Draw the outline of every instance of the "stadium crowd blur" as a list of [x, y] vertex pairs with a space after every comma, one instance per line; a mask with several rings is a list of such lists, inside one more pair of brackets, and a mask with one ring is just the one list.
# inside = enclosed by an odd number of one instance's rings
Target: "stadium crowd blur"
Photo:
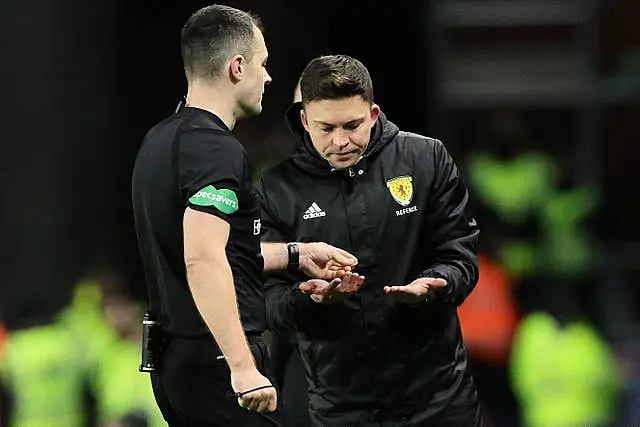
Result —
[[[238, 125], [239, 138], [246, 143], [256, 174], [286, 155], [295, 143], [282, 121], [298, 75], [309, 58], [326, 52], [350, 54], [362, 60], [371, 71], [376, 99], [390, 119], [403, 128], [444, 140], [466, 177], [481, 232], [479, 285], [459, 310], [464, 338], [489, 426], [640, 426], [640, 227], [638, 223], [638, 118], [640, 114], [640, 31], [634, 23], [640, 19], [640, 3], [635, 0], [587, 1], [514, 1], [497, 17], [489, 11], [480, 24], [452, 25], [471, 18], [462, 6], [438, 15], [441, 4], [464, 3], [476, 12], [483, 1], [414, 2], [382, 13], [385, 23], [365, 19], [354, 5], [331, 13], [331, 7], [279, 0], [226, 2], [231, 5], [256, 11], [264, 18], [274, 84], [266, 90], [263, 116]], [[96, 107], [104, 119], [95, 121], [83, 106], [60, 112], [88, 122], [81, 132], [53, 127], [54, 137], [78, 139], [61, 152], [76, 159], [58, 162], [61, 177], [70, 164], [82, 171], [58, 181], [60, 199], [54, 220], [29, 224], [22, 213], [9, 214], [22, 192], [47, 183], [45, 174], [25, 180], [19, 189], [9, 190], [3, 207], [7, 254], [14, 248], [15, 263], [2, 263], [3, 289], [0, 308], [0, 427], [165, 426], [154, 401], [147, 375], [137, 373], [145, 292], [130, 222], [129, 189], [130, 167], [146, 127], [170, 112], [184, 89], [177, 49], [178, 28], [190, 12], [207, 3], [192, 1], [144, 15], [151, 2], [139, 1], [125, 13], [103, 3], [107, 23], [129, 18], [125, 58], [118, 60], [128, 75], [121, 91], [97, 90], [113, 107]], [[48, 274], [56, 271], [56, 262], [11, 274], [44, 254], [59, 262], [74, 257], [64, 283], [42, 292]], [[594, 95], [567, 99], [574, 86], [553, 86], [563, 79], [576, 83], [570, 68], [577, 67]], [[43, 136], [34, 131], [34, 141], [24, 144], [51, 159], [60, 154], [53, 148], [41, 148]], [[53, 103], [38, 111], [20, 103], [14, 118], [24, 117], [54, 110]], [[568, 5], [583, 6], [586, 14], [561, 22]], [[72, 75], [61, 73], [48, 82], [75, 89]], [[62, 254], [70, 245], [64, 232], [49, 232], [53, 228], [75, 231], [73, 250]], [[108, 194], [101, 204], [79, 197], [80, 193]], [[586, 51], [586, 66], [567, 61], [576, 52]], [[92, 149], [86, 137], [110, 128]], [[571, 55], [557, 49], [564, 36], [571, 40]], [[64, 105], [84, 105], [82, 91]], [[15, 244], [40, 231], [31, 246]], [[547, 24], [530, 19], [547, 16], [542, 10], [552, 10]], [[3, 168], [5, 183], [13, 176], [9, 163]], [[115, 61], [117, 46], [101, 61]], [[84, 24], [68, 40], [90, 31]], [[540, 56], [543, 65], [521, 59]], [[27, 153], [14, 144], [9, 153]], [[382, 44], [394, 46], [393, 53], [382, 48]], [[498, 44], [499, 59], [490, 48]], [[26, 9], [14, 13], [25, 18]]]

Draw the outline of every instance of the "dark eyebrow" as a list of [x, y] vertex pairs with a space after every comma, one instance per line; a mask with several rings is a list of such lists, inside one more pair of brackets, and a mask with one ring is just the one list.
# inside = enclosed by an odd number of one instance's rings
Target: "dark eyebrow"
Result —
[[[343, 125], [353, 125], [361, 123], [365, 119], [361, 117], [361, 118], [354, 119], [349, 121], [349, 122], [344, 123]], [[335, 127], [336, 125], [317, 120], [313, 121], [322, 126], [331, 127]]]
[[315, 123], [321, 125], [321, 126], [330, 127], [335, 126], [335, 125], [324, 122], [318, 120], [314, 120]]
[[344, 124], [347, 125], [355, 125], [360, 123], [364, 121], [364, 118], [359, 118], [352, 120]]

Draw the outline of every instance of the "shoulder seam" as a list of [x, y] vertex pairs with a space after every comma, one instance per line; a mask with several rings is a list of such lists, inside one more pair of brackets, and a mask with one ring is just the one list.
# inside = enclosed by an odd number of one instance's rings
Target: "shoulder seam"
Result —
[[435, 144], [442, 143], [439, 139], [410, 132], [403, 131], [399, 132], [406, 138], [411, 138], [416, 139], [423, 140], [426, 142], [431, 142]]

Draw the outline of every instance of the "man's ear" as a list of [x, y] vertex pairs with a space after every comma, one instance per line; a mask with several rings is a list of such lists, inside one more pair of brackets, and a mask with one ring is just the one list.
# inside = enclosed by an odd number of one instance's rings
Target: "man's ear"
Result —
[[376, 104], [372, 104], [370, 111], [371, 123], [372, 128], [375, 124], [380, 114], [380, 107]]
[[229, 64], [229, 71], [232, 81], [236, 82], [242, 80], [244, 74], [245, 58], [241, 55], [237, 55], [232, 57]]
[[303, 107], [303, 109], [301, 109], [300, 114], [301, 121], [304, 128], [307, 132], [309, 132], [309, 128], [308, 121], [306, 114]]

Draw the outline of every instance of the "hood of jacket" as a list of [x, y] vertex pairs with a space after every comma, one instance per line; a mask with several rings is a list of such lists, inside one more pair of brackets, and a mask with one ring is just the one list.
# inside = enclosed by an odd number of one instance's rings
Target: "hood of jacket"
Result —
[[[313, 145], [309, 135], [303, 127], [300, 117], [300, 112], [302, 109], [302, 103], [298, 102], [291, 105], [286, 114], [286, 122], [290, 130], [296, 137], [298, 143], [291, 157], [294, 164], [308, 172], [318, 175], [331, 175], [335, 170], [318, 152]], [[367, 160], [373, 157], [395, 138], [399, 131], [398, 127], [387, 119], [382, 110], [372, 130], [369, 143], [363, 154], [362, 158], [357, 164], [359, 168], [366, 167]]]

